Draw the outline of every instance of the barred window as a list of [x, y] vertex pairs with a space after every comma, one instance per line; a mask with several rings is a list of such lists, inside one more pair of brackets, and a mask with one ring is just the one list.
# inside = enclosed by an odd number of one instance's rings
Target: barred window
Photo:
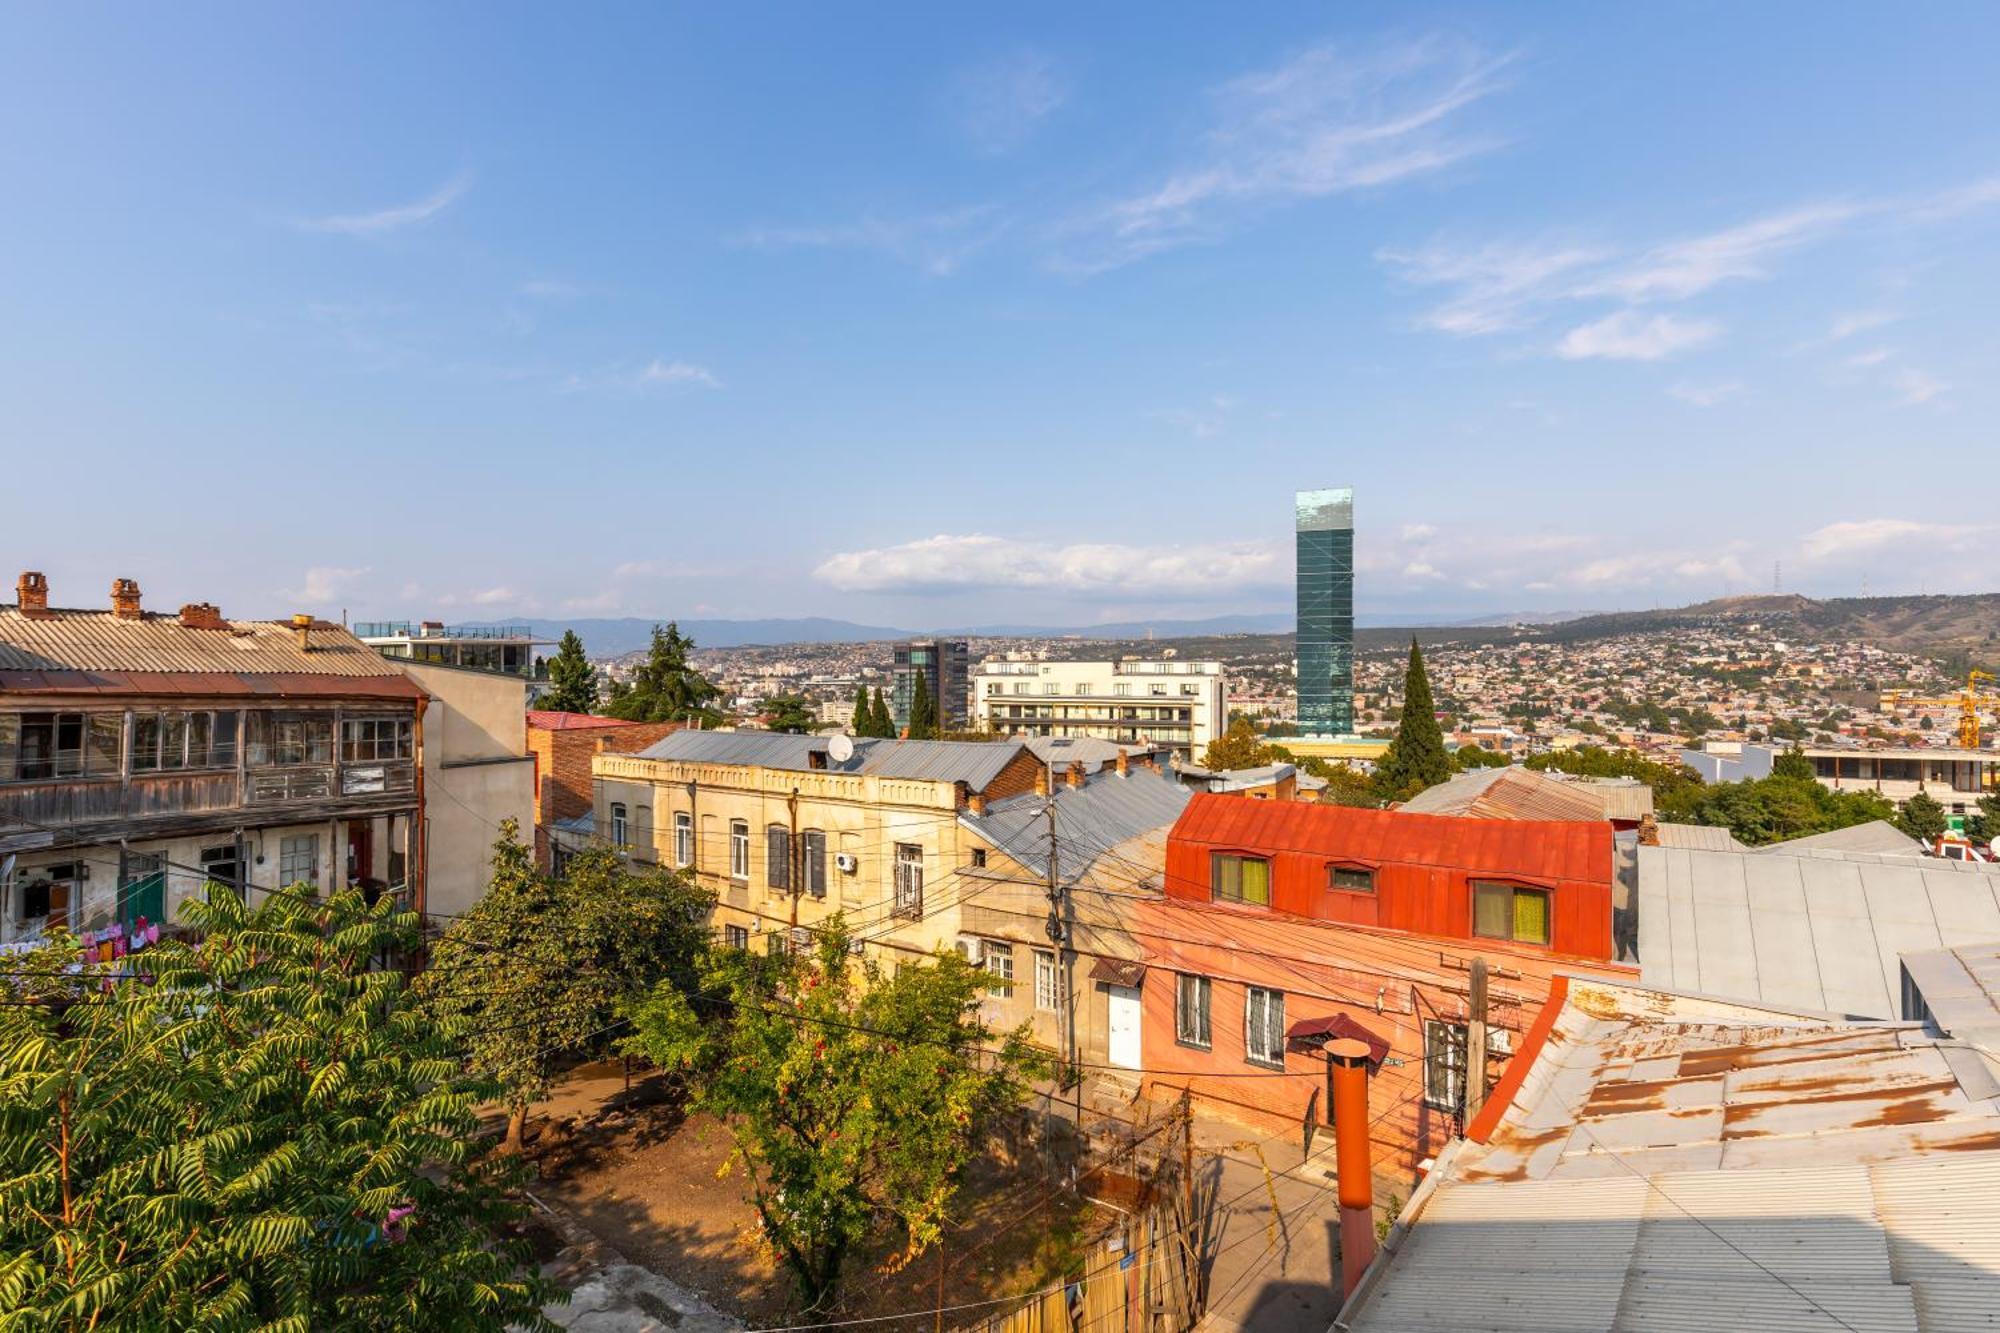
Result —
[[1253, 1063], [1283, 1067], [1285, 1037], [1284, 992], [1249, 987], [1246, 999], [1245, 1038], [1246, 1060]]
[[1206, 1049], [1212, 1045], [1211, 1018], [1211, 980], [1206, 977], [1181, 973], [1177, 976], [1176, 1039], [1181, 1044]]

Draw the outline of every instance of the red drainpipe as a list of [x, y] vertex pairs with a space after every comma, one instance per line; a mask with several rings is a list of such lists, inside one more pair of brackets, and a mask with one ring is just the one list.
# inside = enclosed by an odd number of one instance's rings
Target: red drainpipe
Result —
[[1336, 1165], [1344, 1296], [1351, 1295], [1373, 1258], [1376, 1248], [1372, 1193], [1372, 1168], [1369, 1138], [1368, 1045], [1360, 1040], [1345, 1038], [1330, 1043], [1324, 1048], [1332, 1068]]

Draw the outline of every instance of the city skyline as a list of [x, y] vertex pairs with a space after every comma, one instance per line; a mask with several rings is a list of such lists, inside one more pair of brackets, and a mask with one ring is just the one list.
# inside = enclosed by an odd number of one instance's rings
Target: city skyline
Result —
[[[1368, 494], [1370, 522], [1356, 538], [1357, 612], [1379, 621], [1682, 604], [1779, 585], [1816, 596], [1985, 590], [1996, 522], [1954, 494], [2000, 396], [1987, 311], [2000, 293], [2000, 96], [1983, 65], [2000, 17], [1973, 5], [1894, 13], [1791, 5], [1679, 13], [1405, 7], [1390, 24], [1365, 13], [1163, 13], [1139, 30], [1109, 14], [876, 12], [865, 25], [803, 6], [748, 13], [513, 14], [473, 26], [444, 13], [17, 10], [0, 19], [0, 111], [17, 130], [0, 149], [13, 206], [0, 221], [0, 277], [10, 298], [0, 389], [19, 494], [84, 497], [79, 467], [119, 479], [72, 504], [26, 505], [10, 529], [16, 567], [45, 569], [65, 604], [96, 605], [113, 576], [137, 576], [157, 603], [212, 600], [237, 615], [833, 617], [918, 630], [987, 623], [1067, 625], [1285, 611], [1293, 599], [1282, 495], [1331, 471]], [[285, 474], [324, 459], [334, 495], [306, 501]]]

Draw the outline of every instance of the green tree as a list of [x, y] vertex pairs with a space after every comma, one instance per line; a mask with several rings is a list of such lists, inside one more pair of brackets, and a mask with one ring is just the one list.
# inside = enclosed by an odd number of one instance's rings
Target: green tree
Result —
[[1511, 765], [1511, 760], [1507, 755], [1475, 745], [1461, 745], [1452, 755], [1453, 767], [1459, 772], [1478, 768], [1499, 767], [1503, 768]]
[[998, 1043], [978, 1018], [978, 998], [993, 979], [949, 951], [889, 976], [875, 962], [850, 958], [846, 927], [838, 915], [823, 927], [815, 951], [761, 957], [737, 950], [714, 951], [705, 995], [695, 1000], [667, 985], [630, 1010], [635, 1030], [629, 1044], [663, 1067], [689, 1076], [699, 1105], [729, 1126], [765, 1239], [790, 1271], [808, 1316], [822, 1316], [834, 1306], [847, 1259], [863, 1243], [882, 1238], [898, 1246], [904, 1262], [938, 1241], [962, 1173], [996, 1114], [1020, 1103], [1045, 1064], [1028, 1046], [1025, 1025]]
[[869, 734], [878, 738], [893, 738], [896, 733], [892, 715], [882, 688], [878, 686], [874, 692], [873, 711], [873, 729]]
[[[251, 911], [233, 892], [215, 884], [182, 910], [200, 943], [163, 942], [145, 955], [148, 979], [103, 986], [63, 981], [63, 1005], [31, 1003], [19, 994], [0, 1004], [0, 1325], [11, 1329], [444, 1330], [554, 1329], [539, 1310], [559, 1294], [538, 1273], [527, 1245], [504, 1230], [522, 1211], [509, 1194], [513, 1163], [480, 1166], [478, 1105], [492, 1094], [492, 1082], [463, 1075], [457, 1025], [440, 1025], [414, 1007], [400, 971], [372, 966], [379, 952], [416, 946], [416, 918], [384, 898], [372, 907], [351, 889], [320, 900], [277, 892]], [[33, 956], [38, 964], [77, 962], [77, 947], [66, 938]]]
[[865, 684], [857, 684], [852, 717], [848, 729], [855, 737], [873, 736], [873, 716]]
[[809, 734], [819, 726], [818, 715], [804, 698], [792, 695], [779, 695], [766, 700], [763, 720], [765, 727], [772, 731], [793, 734]]
[[1381, 804], [1371, 777], [1345, 764], [1336, 764], [1315, 756], [1309, 756], [1297, 762], [1302, 770], [1325, 781], [1327, 785], [1319, 796], [1322, 803], [1353, 807], [1372, 808]]
[[917, 671], [914, 675], [914, 684], [907, 726], [908, 739], [929, 739], [934, 737], [936, 730], [936, 712], [925, 672]]
[[1922, 790], [1901, 803], [1895, 818], [1896, 826], [1910, 836], [1928, 845], [1934, 844], [1936, 839], [1949, 829], [1947, 814], [1941, 804]]
[[711, 706], [722, 691], [696, 671], [688, 659], [695, 642], [678, 631], [677, 622], [654, 627], [646, 661], [634, 672], [628, 687], [614, 686], [605, 710], [608, 715], [631, 721], [713, 724], [722, 720], [722, 714]]
[[1202, 766], [1213, 771], [1222, 771], [1255, 768], [1273, 762], [1275, 758], [1274, 747], [1265, 742], [1247, 717], [1239, 716], [1232, 719], [1223, 735], [1212, 740], [1204, 750]]
[[573, 630], [565, 630], [558, 652], [549, 662], [548, 675], [552, 687], [541, 697], [541, 707], [553, 711], [590, 714], [597, 706], [598, 692], [595, 669], [585, 655], [581, 640]]
[[715, 896], [671, 870], [636, 870], [617, 850], [592, 848], [571, 859], [560, 877], [539, 872], [509, 819], [495, 845], [491, 887], [470, 910], [455, 919], [432, 949], [432, 965], [417, 978], [418, 994], [439, 1022], [466, 1029], [472, 1069], [494, 1080], [508, 1112], [505, 1147], [518, 1152], [532, 1105], [546, 1098], [562, 1063], [608, 1048], [620, 1002], [660, 984], [692, 988]]
[[1451, 771], [1424, 662], [1417, 642], [1413, 635], [1402, 697], [1402, 713], [1396, 736], [1376, 765], [1376, 787], [1386, 800], [1402, 800], [1449, 778]]
[[1812, 781], [1817, 781], [1817, 774], [1812, 762], [1796, 745], [1775, 756], [1771, 776]]
[[1653, 789], [1656, 808], [1669, 807], [1702, 784], [1699, 775], [1686, 764], [1657, 761], [1633, 750], [1583, 745], [1564, 750], [1549, 751], [1529, 756], [1523, 762], [1524, 767], [1538, 771], [1558, 771], [1580, 776], [1632, 778], [1643, 782]]

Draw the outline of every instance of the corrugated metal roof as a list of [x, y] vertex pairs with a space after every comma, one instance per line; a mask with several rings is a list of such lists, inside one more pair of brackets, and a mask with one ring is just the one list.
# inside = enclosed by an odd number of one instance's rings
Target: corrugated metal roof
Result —
[[530, 709], [526, 714], [527, 726], [532, 729], [556, 731], [624, 728], [644, 724], [597, 715], [549, 710]]
[[[1078, 789], [1059, 781], [1054, 791], [1059, 877], [1072, 882], [1083, 877], [1105, 855], [1120, 863], [1113, 877], [1126, 881], [1129, 858], [1120, 845], [1173, 825], [1191, 797], [1187, 790], [1172, 779], [1147, 769], [1132, 769], [1124, 779], [1109, 771], [1100, 771]], [[1026, 794], [993, 803], [983, 815], [963, 815], [962, 822], [1009, 856], [1036, 867], [1047, 864], [1047, 798]]]
[[185, 627], [175, 615], [148, 614], [134, 621], [103, 612], [60, 609], [40, 618], [24, 615], [15, 607], [0, 608], [0, 671], [35, 673], [99, 672], [275, 674], [386, 677], [402, 675], [399, 668], [340, 626], [315, 621], [310, 633], [311, 649], [301, 649], [289, 622], [228, 621], [228, 629], [212, 630]]
[[1178, 841], [1350, 857], [1369, 863], [1391, 862], [1475, 870], [1491, 875], [1606, 882], [1612, 874], [1612, 829], [1601, 819], [1578, 821], [1485, 819], [1296, 802], [1256, 800], [1240, 796], [1200, 793], [1194, 795], [1171, 836]]
[[1072, 762], [1082, 762], [1089, 773], [1114, 763], [1120, 750], [1127, 754], [1129, 764], [1136, 767], [1147, 755], [1160, 756], [1171, 752], [1171, 747], [1136, 743], [1120, 744], [1094, 737], [1049, 737], [1033, 736], [1020, 739], [1039, 760], [1060, 770]]
[[1835, 851], [1910, 856], [1924, 855], [1923, 844], [1898, 830], [1889, 820], [1873, 820], [1865, 823], [1767, 845], [1759, 850], [1767, 852]]
[[1660, 846], [1692, 850], [1740, 851], [1749, 850], [1746, 845], [1737, 840], [1727, 828], [1716, 826], [1696, 825], [1662, 822], [1657, 825]]
[[1487, 1144], [1462, 1143], [1434, 1179], [1403, 1240], [1341, 1319], [1356, 1332], [1463, 1329], [1583, 1329], [1938, 1330], [1989, 1326], [2000, 1305], [2000, 1108], [1957, 1083], [1943, 1044], [1907, 1027], [1855, 1024], [1598, 982], [1574, 982], [1548, 1040]]
[[1470, 769], [1420, 793], [1398, 807], [1405, 812], [1440, 815], [1532, 820], [1585, 820], [1610, 818], [1604, 801], [1591, 787], [1575, 785], [1524, 767]]
[[1017, 742], [920, 741], [854, 738], [852, 754], [845, 762], [832, 760], [826, 736], [807, 736], [770, 732], [681, 730], [639, 752], [639, 757], [662, 760], [754, 766], [799, 771], [814, 770], [967, 783], [974, 790], [983, 790], [1025, 747]]
[[1900, 1018], [1900, 956], [1905, 953], [2000, 939], [2000, 867], [1936, 859], [1815, 852], [1803, 855], [1774, 855], [1769, 851], [1711, 851], [1660, 846], [1639, 848], [1639, 957], [1646, 984], [1755, 1002], [1878, 1018]]

